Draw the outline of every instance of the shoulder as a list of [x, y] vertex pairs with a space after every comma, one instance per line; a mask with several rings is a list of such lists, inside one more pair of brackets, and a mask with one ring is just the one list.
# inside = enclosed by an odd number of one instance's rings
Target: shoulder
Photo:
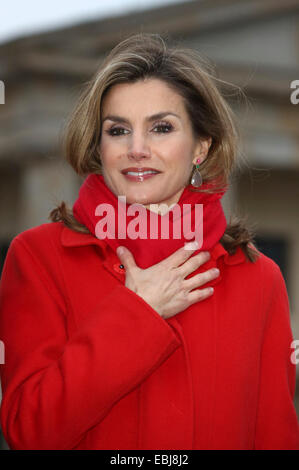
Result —
[[224, 258], [225, 264], [233, 267], [235, 273], [241, 276], [241, 278], [260, 283], [263, 287], [264, 290], [271, 289], [275, 284], [284, 283], [283, 275], [279, 266], [275, 261], [257, 249], [254, 245], [250, 244], [250, 248], [254, 250], [256, 254], [256, 258], [255, 261], [250, 261], [246, 256], [240, 245], [238, 246], [235, 253], [231, 255], [226, 251]]
[[257, 260], [253, 263], [249, 263], [255, 266], [259, 270], [261, 275], [264, 282], [273, 283], [277, 282], [278, 279], [282, 277], [281, 269], [277, 263], [271, 258], [266, 255], [260, 251], [252, 245], [251, 246], [257, 254]]
[[53, 222], [51, 223], [45, 223], [35, 227], [26, 230], [16, 235], [11, 241], [8, 252], [15, 251], [17, 252], [26, 250], [31, 253], [32, 257], [37, 259], [44, 258], [51, 255], [53, 256], [53, 250], [59, 250], [61, 235], [63, 228], [63, 224], [60, 222]]
[[258, 257], [255, 263], [247, 262], [249, 278], [247, 279], [255, 281], [255, 285], [259, 287], [263, 301], [264, 308], [266, 308], [273, 304], [273, 302], [280, 303], [284, 305], [288, 305], [288, 294], [285, 280], [280, 267], [274, 260], [260, 251], [256, 247], [252, 247], [257, 251]]
[[26, 230], [20, 233], [13, 238], [12, 242], [18, 241], [24, 244], [29, 245], [35, 244], [39, 245], [43, 245], [48, 243], [51, 241], [59, 240], [63, 229], [63, 224], [60, 222], [52, 222], [50, 223], [45, 223], [35, 227]]
[[288, 317], [289, 313], [289, 304], [287, 288], [283, 275], [279, 266], [275, 261], [254, 247], [257, 253], [257, 259], [253, 262], [247, 259], [245, 254], [239, 245], [235, 254], [231, 255], [228, 254], [223, 258], [227, 265], [225, 271], [227, 279], [241, 298], [246, 299], [246, 305], [251, 313], [253, 304], [255, 309], [260, 312], [264, 319], [271, 315], [274, 307], [281, 310], [282, 317]]
[[56, 267], [55, 272], [57, 269], [57, 264], [60, 257], [59, 252], [61, 235], [63, 228], [62, 222], [53, 222], [51, 223], [45, 223], [35, 227], [26, 230], [16, 235], [12, 240], [9, 247], [6, 258], [12, 258], [28, 265], [33, 265], [40, 268], [42, 270], [52, 270]]
[[261, 253], [259, 260], [260, 270], [260, 281], [263, 294], [264, 306], [274, 305], [273, 303], [284, 306], [286, 311], [289, 310], [289, 301], [287, 289], [285, 280], [281, 270], [278, 264], [272, 259], [265, 255]]
[[64, 309], [64, 284], [61, 266], [61, 258], [58, 251], [60, 236], [63, 227], [59, 221], [54, 223], [45, 223], [21, 232], [12, 239], [5, 260], [1, 276], [1, 283], [2, 292], [8, 292], [11, 285], [15, 291], [20, 284], [25, 290], [36, 289], [37, 296], [37, 289], [46, 289], [59, 305]]

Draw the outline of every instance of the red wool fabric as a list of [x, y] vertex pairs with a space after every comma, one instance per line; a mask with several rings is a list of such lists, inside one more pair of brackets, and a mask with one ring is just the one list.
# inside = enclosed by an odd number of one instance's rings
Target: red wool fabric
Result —
[[229, 254], [219, 242], [210, 249], [211, 259], [191, 274], [195, 275], [214, 267], [219, 267], [220, 275], [203, 286], [214, 286], [214, 294], [166, 320], [139, 296], [125, 286], [125, 271], [118, 269], [120, 262], [114, 250], [105, 240], [69, 229], [59, 222], [40, 225], [18, 234], [12, 241], [7, 254], [0, 283], [0, 338], [5, 346], [5, 363], [0, 365], [1, 384], [3, 396], [0, 415], [3, 434], [11, 449], [153, 450], [226, 449], [241, 450], [266, 449], [299, 450], [299, 431], [294, 402], [296, 367], [291, 360], [293, 339], [287, 290], [280, 268], [274, 261], [261, 253], [254, 263], [248, 262], [240, 246], [234, 254]]
[[[177, 204], [179, 209], [177, 212], [170, 210], [168, 215], [151, 214], [150, 210], [143, 208], [139, 218], [141, 228], [146, 227], [145, 239], [139, 238], [134, 239], [128, 236], [128, 226], [138, 214], [128, 215], [129, 204], [119, 203], [118, 198], [106, 184], [102, 175], [90, 173], [83, 183], [80, 189], [78, 198], [73, 207], [73, 213], [77, 220], [85, 225], [91, 233], [97, 236], [96, 227], [101, 219], [96, 213], [96, 207], [100, 204], [107, 204], [112, 207], [114, 216], [109, 218], [109, 222], [115, 222], [114, 233], [109, 232], [109, 226], [104, 230], [109, 233], [105, 240], [114, 251], [119, 245], [126, 246], [133, 254], [137, 265], [144, 269], [161, 261], [177, 250], [187, 242], [194, 240], [189, 231], [184, 231], [184, 227], [189, 228], [188, 220], [192, 221], [190, 227], [192, 233], [199, 233], [198, 218], [196, 218], [196, 204], [202, 204], [202, 218], [200, 222], [202, 233], [202, 246], [193, 254], [195, 255], [200, 251], [210, 250], [220, 239], [224, 234], [227, 224], [223, 209], [220, 201], [226, 191], [214, 193], [204, 193], [189, 190], [191, 186], [185, 187]], [[169, 222], [169, 237], [163, 239], [161, 235], [162, 219], [167, 218]], [[152, 238], [150, 228], [154, 227], [153, 220], [156, 216], [157, 220], [157, 238]], [[122, 212], [127, 215], [121, 219], [121, 226], [119, 227], [118, 220], [119, 204], [122, 208]], [[173, 226], [180, 227], [180, 238], [174, 238], [175, 230]], [[213, 188], [211, 184], [204, 183], [199, 189]], [[117, 239], [121, 230], [126, 238]], [[197, 221], [197, 229], [195, 226]]]

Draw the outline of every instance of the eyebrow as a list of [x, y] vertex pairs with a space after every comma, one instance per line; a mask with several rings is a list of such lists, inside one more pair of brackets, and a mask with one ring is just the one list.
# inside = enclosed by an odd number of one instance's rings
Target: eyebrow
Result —
[[[168, 111], [164, 112], [157, 113], [151, 116], [149, 116], [145, 118], [147, 122], [151, 122], [157, 119], [161, 119], [168, 115], [172, 115], [178, 117], [176, 118], [182, 119], [178, 115], [172, 112]], [[105, 117], [102, 122], [109, 119], [110, 120], [116, 122], [121, 122], [129, 124], [130, 122], [126, 118], [119, 116], [113, 115], [109, 115]]]

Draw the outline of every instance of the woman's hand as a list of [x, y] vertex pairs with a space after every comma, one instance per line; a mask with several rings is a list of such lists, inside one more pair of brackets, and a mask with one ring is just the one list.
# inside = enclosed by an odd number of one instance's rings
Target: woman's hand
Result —
[[[209, 252], [202, 252], [188, 259], [198, 248], [193, 244], [197, 242], [192, 242], [188, 244], [193, 249], [187, 249], [183, 247], [179, 249], [167, 258], [156, 264], [146, 269], [142, 269], [137, 266], [131, 252], [125, 247], [117, 247], [117, 254], [126, 271], [126, 275], [125, 286], [144, 299], [162, 318], [167, 319], [182, 311], [191, 305], [204, 299], [213, 294], [213, 288], [208, 288], [198, 289], [198, 287], [215, 278], [219, 275], [219, 270], [211, 269], [203, 273], [200, 273], [186, 280], [185, 277], [211, 258]], [[119, 249], [122, 248], [123, 252]]]

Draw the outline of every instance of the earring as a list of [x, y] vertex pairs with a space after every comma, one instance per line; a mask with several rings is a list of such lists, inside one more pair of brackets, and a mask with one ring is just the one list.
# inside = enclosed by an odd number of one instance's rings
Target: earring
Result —
[[202, 184], [202, 178], [201, 174], [199, 170], [200, 162], [201, 161], [199, 157], [196, 161], [195, 169], [194, 169], [191, 180], [191, 185], [195, 187], [200, 187]]

